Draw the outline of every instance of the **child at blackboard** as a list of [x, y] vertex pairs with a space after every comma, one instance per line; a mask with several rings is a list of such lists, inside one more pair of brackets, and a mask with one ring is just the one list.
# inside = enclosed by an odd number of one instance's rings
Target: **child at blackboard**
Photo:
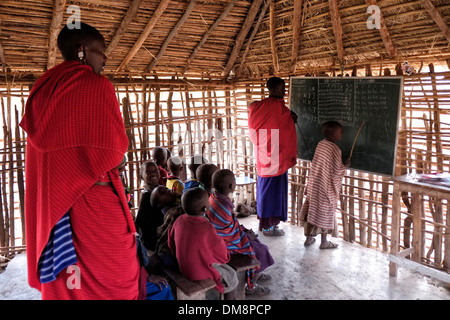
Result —
[[329, 249], [338, 248], [337, 244], [327, 240], [327, 234], [331, 233], [335, 227], [335, 213], [342, 183], [342, 179], [346, 169], [350, 164], [350, 158], [343, 163], [341, 149], [335, 144], [342, 139], [342, 125], [336, 121], [327, 121], [322, 126], [322, 134], [325, 138], [318, 143], [311, 165], [306, 193], [306, 200], [300, 212], [300, 217], [304, 219], [304, 230], [306, 238], [304, 245], [307, 246], [315, 243], [315, 235], [321, 234], [321, 240], [320, 249]]

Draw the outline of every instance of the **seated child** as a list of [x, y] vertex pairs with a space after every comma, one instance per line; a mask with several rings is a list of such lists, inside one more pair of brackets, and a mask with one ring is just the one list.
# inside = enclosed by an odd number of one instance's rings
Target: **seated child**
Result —
[[304, 232], [306, 237], [305, 246], [312, 245], [315, 241], [315, 236], [321, 233], [321, 238], [320, 249], [334, 249], [339, 245], [327, 240], [327, 234], [332, 232], [335, 227], [335, 214], [342, 184], [342, 179], [347, 168], [350, 164], [349, 158], [343, 163], [341, 149], [337, 146], [336, 142], [342, 139], [342, 125], [336, 121], [327, 121], [322, 126], [322, 134], [325, 138], [319, 142], [315, 151], [308, 177], [309, 177], [306, 192], [306, 200], [301, 209], [300, 214], [301, 219], [304, 220]]
[[272, 277], [261, 272], [274, 263], [274, 261], [267, 246], [259, 242], [252, 230], [248, 230], [244, 227], [240, 225], [234, 213], [234, 206], [232, 201], [228, 196], [234, 192], [236, 185], [235, 174], [230, 170], [226, 169], [222, 169], [215, 172], [212, 177], [212, 183], [215, 191], [209, 196], [210, 209], [206, 215], [216, 229], [217, 233], [222, 237], [227, 245], [228, 252], [231, 254], [245, 254], [253, 256], [260, 261], [261, 265], [258, 269], [254, 270], [256, 274], [253, 276], [251, 272], [247, 282], [246, 294], [257, 295], [263, 295], [270, 292], [269, 288], [261, 287], [256, 284], [256, 280], [268, 280]]
[[151, 205], [160, 209], [164, 215], [162, 224], [157, 229], [157, 239], [155, 252], [165, 266], [177, 266], [176, 258], [171, 252], [168, 246], [168, 232], [170, 228], [180, 215], [181, 216], [184, 212], [180, 204], [180, 195], [164, 186], [158, 186], [153, 191], [150, 199]]
[[190, 171], [191, 175], [191, 179], [187, 180], [184, 185], [185, 185], [183, 192], [184, 192], [190, 188], [196, 187], [200, 187], [200, 183], [197, 178], [196, 171], [199, 166], [203, 164], [208, 163], [207, 159], [200, 155], [193, 155], [190, 160], [190, 165], [189, 163], [188, 168]]
[[152, 206], [150, 202], [151, 193], [155, 187], [159, 186], [159, 181], [160, 175], [158, 167], [156, 163], [152, 161], [145, 161], [140, 168], [140, 176], [144, 183], [144, 189], [141, 194], [138, 212], [135, 221], [135, 226], [146, 249], [154, 252], [157, 239], [157, 228], [163, 224], [163, 214], [160, 208]]
[[185, 214], [180, 216], [175, 222], [169, 232], [169, 247], [177, 259], [180, 271], [185, 277], [192, 280], [213, 279], [217, 284], [215, 288], [219, 293], [225, 293], [225, 299], [232, 299], [234, 290], [238, 283], [236, 272], [227, 264], [230, 258], [224, 241], [217, 233], [214, 227], [204, 216], [209, 207], [208, 193], [203, 189], [196, 187], [185, 192], [182, 197], [182, 204]]
[[165, 148], [157, 146], [152, 151], [152, 157], [155, 162], [158, 166], [160, 173], [160, 177], [159, 184], [162, 185], [166, 185], [166, 181], [168, 174], [167, 170], [165, 169], [167, 162], [167, 151]]
[[182, 170], [183, 170], [183, 164], [181, 159], [182, 158], [174, 156], [176, 157], [170, 157], [167, 162], [167, 165], [169, 170], [169, 174], [167, 177], [166, 183], [166, 187], [173, 190], [179, 194], [180, 195], [182, 195], [184, 188], [184, 184], [180, 178]]
[[153, 272], [147, 252], [139, 236], [136, 236], [137, 244], [137, 252], [141, 267], [141, 273], [139, 281], [139, 296], [138, 300], [174, 300], [171, 289], [165, 277], [157, 274]]
[[211, 163], [206, 163], [208, 164], [203, 164], [198, 167], [196, 171], [197, 179], [198, 179], [200, 184], [199, 187], [205, 190], [210, 194], [212, 193], [212, 176], [215, 171], [219, 170], [219, 168], [215, 165]]

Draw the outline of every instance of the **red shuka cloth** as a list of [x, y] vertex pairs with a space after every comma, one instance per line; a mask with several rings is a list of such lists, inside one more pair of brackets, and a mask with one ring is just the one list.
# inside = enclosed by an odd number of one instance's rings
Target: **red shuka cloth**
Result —
[[187, 214], [179, 216], [169, 230], [168, 245], [172, 253], [176, 256], [180, 271], [185, 277], [191, 280], [195, 280], [212, 279], [216, 281], [216, 290], [222, 293], [224, 292], [224, 286], [221, 281], [221, 274], [212, 266], [214, 263], [223, 264], [229, 262], [229, 254], [225, 242], [217, 233], [213, 225], [204, 216], [191, 216]]
[[[46, 72], [34, 85], [27, 101], [25, 113], [20, 125], [27, 134], [25, 214], [28, 269], [28, 279], [30, 286], [41, 291], [44, 299], [99, 299], [106, 298], [131, 299], [137, 297], [138, 291], [139, 264], [137, 258], [135, 228], [116, 167], [121, 161], [128, 147], [128, 141], [114, 88], [109, 80], [93, 73], [91, 67], [75, 61], [65, 61]], [[64, 269], [55, 281], [42, 285], [39, 280], [38, 261], [54, 226], [69, 209], [81, 280], [81, 289], [73, 289], [69, 292], [59, 292], [67, 289], [66, 279], [69, 275]], [[114, 186], [94, 186], [95, 182], [103, 178], [111, 181]], [[96, 202], [96, 208], [91, 207]]]
[[283, 99], [270, 97], [253, 103], [249, 106], [249, 113], [248, 122], [250, 139], [255, 147], [255, 152], [258, 175], [262, 177], [269, 177], [278, 176], [284, 173], [290, 168], [296, 164], [297, 152], [297, 139], [294, 121], [293, 121], [290, 110], [286, 107]]

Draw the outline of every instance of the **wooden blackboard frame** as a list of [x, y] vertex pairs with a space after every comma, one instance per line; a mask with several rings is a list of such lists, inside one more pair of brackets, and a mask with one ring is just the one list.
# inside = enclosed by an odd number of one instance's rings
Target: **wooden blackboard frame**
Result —
[[[347, 84], [352, 83], [353, 93], [349, 93], [350, 100], [347, 104], [351, 106], [351, 111], [354, 115], [353, 122], [339, 119], [335, 119], [342, 123], [344, 127], [344, 136], [341, 144], [337, 143], [342, 148], [344, 158], [349, 156], [349, 149], [359, 127], [362, 121], [356, 117], [357, 111], [361, 111], [361, 113], [370, 113], [370, 108], [366, 107], [362, 107], [361, 103], [357, 104], [354, 99], [364, 97], [361, 93], [358, 88], [366, 84], [376, 84], [372, 87], [378, 89], [377, 85], [384, 89], [386, 84], [388, 86], [387, 93], [382, 97], [390, 100], [386, 104], [386, 114], [376, 113], [377, 117], [387, 117], [384, 120], [384, 125], [389, 127], [389, 135], [386, 128], [386, 136], [389, 143], [383, 144], [380, 143], [380, 156], [384, 160], [372, 161], [378, 164], [372, 167], [369, 161], [363, 161], [362, 157], [371, 158], [370, 151], [355, 151], [352, 158], [352, 164], [350, 168], [357, 170], [391, 177], [395, 175], [398, 141], [398, 133], [400, 124], [403, 89], [403, 77], [399, 76], [385, 76], [381, 77], [290, 77], [289, 82], [289, 94], [288, 105], [290, 109], [297, 113], [298, 117], [298, 125], [296, 125], [298, 149], [298, 158], [311, 162], [315, 147], [322, 137], [318, 131], [321, 125], [324, 121], [319, 120], [320, 116], [314, 119], [308, 111], [300, 112], [300, 108], [299, 102], [293, 101], [293, 94], [303, 93], [299, 87], [312, 88], [317, 81], [317, 89], [325, 83]], [[374, 124], [370, 127], [370, 120], [367, 125], [370, 128], [363, 128], [361, 134], [367, 139], [373, 130], [378, 130]], [[307, 125], [305, 129], [307, 135], [305, 139], [305, 132], [301, 133], [301, 127]], [[317, 109], [320, 110], [319, 99], [320, 91], [317, 95], [318, 104]], [[388, 115], [395, 115], [395, 124]], [[376, 101], [370, 100], [371, 103], [377, 108]], [[293, 83], [296, 87], [297, 92], [293, 92]], [[378, 153], [374, 153], [373, 159], [377, 158]], [[369, 149], [376, 148], [376, 142]], [[359, 137], [356, 144], [361, 143]], [[377, 119], [378, 123], [384, 119]], [[383, 167], [375, 167], [378, 165], [383, 165]], [[313, 129], [313, 124], [318, 125]], [[303, 145], [303, 151], [299, 147]], [[296, 96], [297, 101], [300, 98]], [[357, 158], [361, 155], [361, 159]]]

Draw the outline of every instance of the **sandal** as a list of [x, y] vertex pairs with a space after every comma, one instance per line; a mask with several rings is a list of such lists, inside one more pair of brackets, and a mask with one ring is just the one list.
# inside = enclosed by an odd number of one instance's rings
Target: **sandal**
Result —
[[329, 240], [325, 246], [320, 245], [319, 248], [322, 249], [334, 249], [338, 247], [338, 244], [334, 243], [330, 241]]
[[263, 235], [268, 236], [283, 236], [285, 235], [284, 231], [279, 229], [278, 226], [274, 226], [268, 229], [263, 229]]
[[258, 273], [255, 281], [258, 282], [271, 280], [272, 279], [271, 275], [264, 273]]
[[267, 287], [258, 286], [257, 284], [254, 284], [254, 288], [252, 289], [248, 289], [248, 287], [245, 288], [245, 294], [248, 295], [258, 296], [262, 296], [266, 295], [270, 293], [270, 289]]
[[309, 243], [307, 239], [304, 243], [304, 246], [309, 246], [315, 243], [316, 241], [315, 237], [314, 239], [313, 237], [312, 239]]

